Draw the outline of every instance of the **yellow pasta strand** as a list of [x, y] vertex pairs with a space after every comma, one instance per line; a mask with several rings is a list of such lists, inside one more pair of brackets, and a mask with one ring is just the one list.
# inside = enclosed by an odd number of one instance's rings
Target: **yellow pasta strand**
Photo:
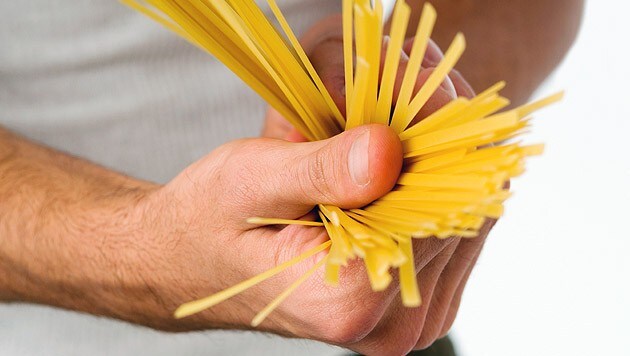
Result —
[[405, 255], [408, 259], [399, 269], [399, 275], [401, 287], [401, 295], [403, 303], [406, 307], [417, 307], [421, 305], [421, 299], [417, 283], [417, 279], [413, 257], [412, 241], [410, 240], [399, 244]]
[[287, 225], [291, 224], [294, 225], [298, 225], [318, 227], [325, 226], [322, 222], [311, 221], [299, 220], [291, 220], [287, 219], [269, 218], [253, 217], [247, 219], [247, 223], [259, 225]]
[[409, 151], [421, 150], [421, 149], [475, 136], [494, 132], [503, 129], [513, 127], [518, 124], [518, 118], [515, 113], [510, 113], [470, 123], [459, 125], [451, 128], [440, 130], [417, 136], [403, 142], [404, 150]]
[[334, 116], [338, 123], [340, 128], [345, 127], [345, 121], [330, 95], [301, 46], [300, 47], [299, 42], [294, 34], [285, 18], [282, 14], [275, 0], [267, 0], [271, 8], [282, 27], [292, 44], [294, 49], [296, 50], [302, 62], [307, 69], [308, 73], [314, 81], [317, 87], [324, 97], [329, 109], [333, 112]]
[[437, 14], [434, 7], [428, 3], [425, 3], [412, 48], [412, 49], [405, 73], [403, 81], [390, 126], [398, 133], [402, 132], [408, 124], [406, 120], [409, 102], [414, 89], [423, 59], [425, 55], [429, 39], [433, 29], [437, 16]]
[[325, 263], [327, 258], [323, 258], [294, 282], [284, 291], [262, 310], [255, 316], [251, 323], [251, 327], [256, 327], [264, 321], [264, 319], [286, 299], [293, 292], [301, 285], [307, 280]]
[[354, 79], [353, 64], [353, 19], [353, 0], [343, 0], [342, 4], [343, 8], [342, 16], [343, 18], [343, 40], [344, 62], [345, 84], [346, 108], [346, 113], [351, 106], [350, 99], [353, 94], [353, 83]]
[[387, 48], [385, 62], [377, 104], [376, 115], [373, 122], [388, 125], [391, 112], [391, 108], [396, 75], [399, 66], [403, 45], [411, 11], [410, 7], [404, 2], [397, 2], [393, 17], [390, 35], [390, 41]]
[[406, 140], [417, 136], [428, 131], [438, 127], [451, 120], [457, 115], [463, 112], [463, 111], [471, 106], [469, 101], [464, 98], [457, 98], [444, 106], [435, 112], [411, 127], [402, 132], [399, 136], [401, 140]]
[[416, 173], [402, 173], [397, 183], [400, 185], [409, 185], [426, 187], [431, 188], [449, 188], [475, 190], [482, 190], [487, 182], [487, 180], [482, 177], [470, 176], [445, 175]]
[[425, 83], [411, 102], [406, 112], [406, 117], [400, 121], [401, 128], [405, 129], [445, 79], [448, 75], [465, 50], [465, 41], [464, 36], [460, 33], [458, 33], [453, 42], [445, 54], [443, 59], [431, 74]]
[[175, 311], [174, 316], [177, 318], [182, 318], [199, 312], [209, 308], [226, 300], [260, 283], [294, 265], [301, 262], [314, 255], [324, 250], [330, 246], [332, 242], [328, 241], [316, 247], [307, 251], [300, 255], [267, 271], [215, 294], [199, 300], [183, 304]]

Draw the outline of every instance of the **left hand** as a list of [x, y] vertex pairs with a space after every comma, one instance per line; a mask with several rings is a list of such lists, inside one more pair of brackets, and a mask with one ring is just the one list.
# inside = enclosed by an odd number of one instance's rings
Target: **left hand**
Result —
[[[413, 349], [423, 349], [429, 346], [437, 339], [447, 334], [454, 322], [464, 288], [481, 250], [487, 235], [496, 221], [488, 220], [477, 238], [471, 239], [454, 238], [445, 240], [426, 239], [414, 241], [414, 250], [417, 256], [428, 251], [435, 251], [429, 261], [418, 267], [417, 272], [419, 284], [424, 302], [421, 307], [412, 309], [405, 308], [398, 297], [387, 312], [391, 317], [385, 316], [372, 332], [356, 345], [356, 349], [361, 350], [371, 343], [380, 346], [382, 350], [388, 350], [387, 341], [396, 339], [394, 333], [411, 335]], [[303, 45], [311, 61], [341, 112], [345, 115], [345, 82], [341, 25], [341, 16], [333, 16], [320, 22], [307, 32], [303, 39]], [[471, 87], [459, 72], [453, 70], [413, 121], [418, 122], [458, 96], [472, 98], [475, 94]], [[262, 136], [281, 139], [296, 142], [307, 140], [273, 108], [268, 109]], [[430, 41], [419, 73], [414, 92], [420, 88], [443, 57], [442, 51], [434, 42]], [[398, 95], [408, 61], [414, 38], [408, 38], [404, 45], [394, 91], [394, 104]], [[387, 44], [387, 38], [383, 45], [385, 51]]]
[[[340, 15], [334, 15], [319, 22], [304, 35], [301, 42], [313, 65], [329, 92], [333, 100], [344, 116], [346, 111], [344, 59], [343, 52], [343, 40]], [[471, 98], [475, 95], [474, 90], [457, 70], [452, 70], [448, 77], [436, 91], [419, 113], [414, 122], [418, 121], [439, 109], [444, 105], [459, 96]], [[265, 122], [262, 134], [263, 137], [282, 139], [293, 142], [301, 142], [307, 140], [295, 128], [274, 109], [269, 107], [265, 118]], [[443, 53], [434, 41], [430, 40], [414, 90], [414, 94], [419, 90], [443, 57]], [[392, 105], [396, 102], [409, 58], [414, 39], [413, 37], [407, 39], [404, 43], [394, 89], [394, 95]], [[387, 35], [383, 42], [383, 60], [389, 39]]]

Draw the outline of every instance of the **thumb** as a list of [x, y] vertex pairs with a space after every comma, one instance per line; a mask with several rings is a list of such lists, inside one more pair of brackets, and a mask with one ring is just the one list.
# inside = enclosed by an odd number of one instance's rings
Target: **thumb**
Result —
[[242, 153], [246, 158], [240, 157], [233, 160], [242, 169], [244, 163], [253, 165], [250, 170], [257, 173], [256, 177], [239, 190], [250, 192], [244, 204], [248, 205], [244, 218], [257, 216], [293, 219], [301, 217], [318, 204], [330, 204], [345, 208], [357, 208], [368, 204], [390, 191], [398, 178], [402, 165], [403, 153], [399, 138], [389, 127], [382, 125], [364, 125], [326, 140], [314, 142], [297, 143], [275, 140], [257, 140], [256, 149]]

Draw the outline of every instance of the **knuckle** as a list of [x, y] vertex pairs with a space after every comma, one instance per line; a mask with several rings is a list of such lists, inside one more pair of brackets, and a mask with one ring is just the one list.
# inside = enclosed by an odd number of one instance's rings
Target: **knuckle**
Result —
[[424, 337], [424, 334], [412, 349], [417, 350], [423, 350], [428, 348], [437, 340], [437, 336], [429, 338], [430, 337]]
[[322, 80], [326, 88], [330, 88], [332, 97], [336, 99], [341, 99], [345, 98], [345, 78], [342, 71], [341, 73], [337, 72], [330, 72], [325, 74], [325, 76], [323, 76]]
[[226, 143], [218, 147], [213, 151], [213, 155], [221, 157], [226, 159], [232, 156], [240, 154], [243, 152], [243, 147], [249, 144], [251, 140], [247, 139], [237, 139], [239, 140], [234, 140]]
[[332, 202], [332, 197], [331, 190], [333, 186], [332, 179], [327, 173], [327, 166], [331, 163], [328, 154], [325, 150], [321, 149], [316, 151], [314, 157], [308, 161], [307, 174], [301, 179], [306, 179], [300, 186], [304, 195], [308, 197], [313, 196], [313, 192], [328, 202]]
[[441, 329], [439, 334], [438, 339], [441, 338], [445, 337], [450, 331], [454, 323], [455, 319], [455, 315], [453, 314], [449, 314], [446, 319]]
[[411, 335], [409, 335], [397, 340], [397, 344], [398, 350], [397, 354], [403, 355], [408, 353], [413, 350], [417, 342], [417, 339]]
[[413, 348], [418, 350], [425, 349], [431, 346], [435, 341], [441, 337], [442, 327], [441, 323], [438, 325], [429, 325], [427, 328], [427, 325], [423, 326], [423, 329], [420, 335], [420, 337]]
[[261, 185], [260, 177], [264, 177], [264, 166], [258, 163], [255, 156], [261, 149], [261, 144], [257, 140], [245, 139], [234, 141], [222, 146], [217, 154], [222, 157], [218, 174], [218, 184], [227, 190], [223, 193], [227, 193], [232, 197], [228, 201], [241, 206], [254, 206], [258, 204], [260, 183]]
[[237, 183], [232, 183], [233, 185], [231, 189], [231, 195], [234, 202], [238, 202], [239, 206], [243, 204], [246, 206], [256, 206], [258, 203], [258, 197], [259, 193], [257, 188], [254, 185], [250, 178], [254, 173], [252, 169], [244, 168], [234, 177], [229, 178], [230, 180], [234, 179]]
[[445, 323], [440, 332], [437, 338], [438, 339], [440, 339], [446, 337], [450, 331], [452, 327], [453, 322], [451, 321], [452, 322]]
[[339, 345], [349, 345], [360, 341], [366, 337], [374, 328], [378, 321], [373, 314], [366, 310], [356, 311], [357, 310], [349, 312], [349, 314], [334, 321], [332, 319], [327, 332], [327, 341]]
[[260, 169], [255, 166], [247, 164], [244, 164], [226, 177], [227, 182], [231, 187], [230, 191], [233, 198], [232, 200], [241, 206], [249, 207], [258, 205], [260, 202], [258, 201], [260, 194], [259, 184], [254, 177], [261, 177]]
[[401, 355], [405, 355], [414, 349], [417, 341], [417, 337], [408, 327], [408, 325], [402, 324], [391, 326], [385, 335], [377, 335], [372, 342], [374, 349], [371, 354], [380, 355], [391, 355], [396, 356]]
[[336, 296], [337, 303], [334, 303], [337, 307], [330, 311], [329, 323], [326, 327], [325, 333], [329, 342], [340, 345], [348, 345], [356, 343], [366, 338], [374, 329], [381, 319], [381, 315], [386, 306], [386, 298], [379, 296], [381, 295], [373, 296], [359, 294], [352, 290], [347, 290]]

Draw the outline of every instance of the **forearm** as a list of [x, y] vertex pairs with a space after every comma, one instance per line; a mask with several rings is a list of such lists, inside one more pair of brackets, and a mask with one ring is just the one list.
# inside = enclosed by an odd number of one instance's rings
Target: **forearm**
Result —
[[145, 299], [143, 282], [133, 270], [142, 256], [134, 251], [142, 251], [142, 238], [138, 231], [137, 209], [132, 209], [146, 193], [155, 187], [151, 184], [132, 179], [70, 156], [32, 144], [0, 128], [0, 300], [34, 302], [97, 314], [123, 318], [142, 323], [140, 311], [124, 309], [138, 306], [130, 298]]
[[[432, 37], [441, 48], [446, 49], [457, 32], [462, 32], [466, 35], [468, 48], [456, 67], [467, 79], [475, 91], [479, 92], [504, 79], [508, 84], [504, 91], [504, 95], [511, 99], [514, 105], [523, 104], [561, 62], [572, 45], [579, 29], [584, 5], [584, 0], [532, 1], [519, 0], [507, 2], [496, 0], [472, 1], [441, 0], [431, 2], [437, 9], [439, 16]], [[341, 15], [333, 15], [319, 22], [303, 36], [302, 42], [308, 54], [317, 44], [325, 42], [342, 41]], [[425, 0], [416, 1], [406, 0], [412, 10], [408, 28], [407, 37], [414, 36]]]
[[[457, 32], [461, 31], [466, 35], [468, 49], [457, 66], [458, 70], [464, 75], [475, 90], [480, 91], [501, 80], [505, 80], [508, 84], [503, 93], [516, 104], [525, 102], [562, 60], [572, 45], [580, 25], [584, 0], [531, 1], [527, 0], [510, 1], [492, 0], [438, 0], [430, 2], [436, 7], [439, 17], [432, 37], [442, 49], [446, 49]], [[413, 36], [425, 1], [421, 0], [406, 1], [413, 8], [407, 36]]]

